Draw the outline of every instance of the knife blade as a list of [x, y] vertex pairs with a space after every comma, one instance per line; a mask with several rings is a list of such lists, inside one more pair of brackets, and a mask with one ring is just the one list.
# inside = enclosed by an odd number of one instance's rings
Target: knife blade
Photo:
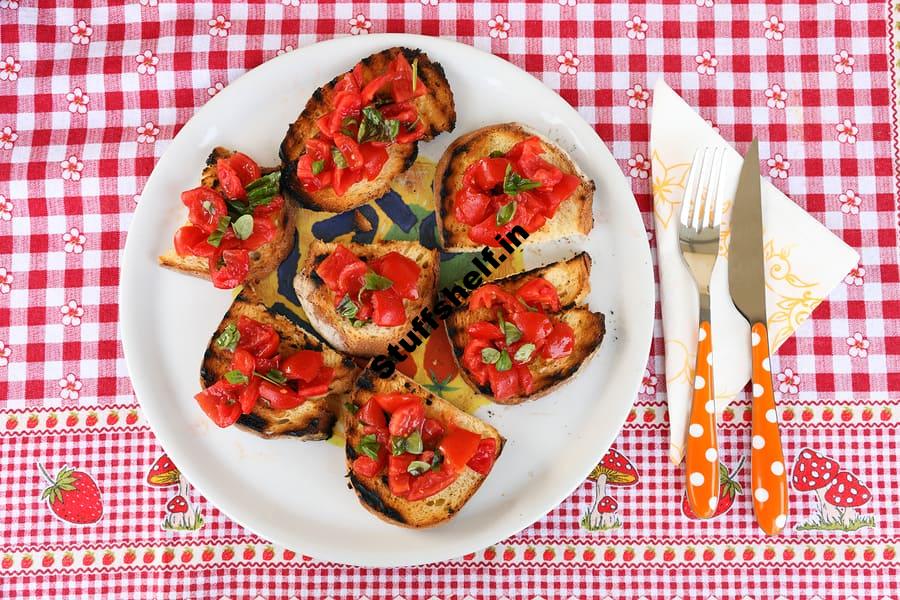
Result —
[[754, 139], [744, 158], [735, 194], [731, 220], [731, 227], [728, 261], [728, 274], [730, 294], [736, 307], [750, 323], [766, 323], [766, 309], [761, 197], [758, 146], [757, 140]]

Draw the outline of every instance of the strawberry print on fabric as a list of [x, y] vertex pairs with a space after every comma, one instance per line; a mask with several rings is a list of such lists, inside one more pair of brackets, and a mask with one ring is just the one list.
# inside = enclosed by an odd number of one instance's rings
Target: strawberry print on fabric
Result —
[[84, 471], [65, 466], [57, 472], [55, 478], [51, 476], [42, 465], [37, 465], [43, 476], [49, 484], [41, 494], [41, 500], [45, 500], [53, 515], [64, 522], [79, 525], [87, 525], [97, 523], [103, 517], [103, 504], [99, 487], [91, 476]]
[[[722, 515], [730, 511], [737, 497], [743, 494], [743, 487], [737, 482], [737, 477], [743, 467], [745, 459], [742, 457], [733, 470], [729, 470], [728, 466], [723, 463], [719, 462], [720, 478], [720, 492], [717, 504], [713, 514], [710, 518], [714, 518]], [[681, 510], [683, 515], [689, 519], [696, 520], [701, 519], [691, 508], [687, 498], [687, 494], [685, 492], [682, 496]]]

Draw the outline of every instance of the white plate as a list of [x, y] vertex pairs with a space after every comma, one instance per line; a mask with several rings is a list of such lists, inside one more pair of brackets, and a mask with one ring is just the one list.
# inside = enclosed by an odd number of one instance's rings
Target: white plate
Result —
[[[121, 301], [123, 346], [135, 392], [161, 443], [190, 481], [213, 503], [233, 519], [267, 539], [321, 559], [366, 566], [412, 565], [446, 559], [488, 546], [532, 524], [560, 503], [578, 486], [616, 436], [637, 393], [651, 341], [653, 317], [653, 278], [647, 236], [629, 184], [610, 152], [588, 124], [566, 102], [534, 78], [509, 63], [471, 47], [436, 38], [396, 34], [342, 38], [306, 47], [271, 60], [239, 78], [199, 109], [172, 142], [146, 184], [128, 236], [122, 268]], [[514, 407], [490, 406], [478, 410], [510, 440], [500, 460], [479, 491], [452, 522], [427, 530], [408, 530], [386, 524], [366, 512], [346, 485], [343, 451], [331, 443], [303, 443], [288, 439], [266, 441], [234, 428], [219, 430], [205, 417], [192, 398], [199, 389], [198, 370], [205, 346], [231, 301], [231, 293], [214, 289], [209, 283], [159, 268], [155, 258], [171, 244], [172, 234], [186, 216], [178, 199], [181, 191], [197, 185], [198, 174], [210, 149], [217, 145], [240, 149], [265, 165], [277, 163], [277, 149], [288, 124], [294, 120], [315, 88], [369, 54], [396, 45], [419, 47], [443, 65], [454, 92], [458, 117], [456, 130], [420, 147], [419, 151], [435, 160], [454, 137], [488, 123], [521, 121], [560, 143], [597, 184], [594, 233], [579, 244], [593, 256], [591, 307], [606, 313], [608, 332], [599, 352], [574, 381], [544, 399]]]

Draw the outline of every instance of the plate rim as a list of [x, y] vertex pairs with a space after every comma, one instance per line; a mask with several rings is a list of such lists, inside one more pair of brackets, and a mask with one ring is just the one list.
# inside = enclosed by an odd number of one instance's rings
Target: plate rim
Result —
[[[164, 415], [153, 404], [141, 400], [151, 387], [140, 369], [133, 369], [137, 342], [133, 343], [137, 314], [132, 314], [128, 282], [134, 270], [127, 267], [138, 259], [130, 231], [144, 208], [140, 202], [132, 216], [121, 262], [118, 298], [120, 309], [119, 321], [124, 358], [134, 393], [157, 441], [180, 467], [191, 482], [192, 486], [227, 517], [254, 534], [278, 544], [298, 551], [303, 550], [293, 542], [284, 544], [285, 536], [247, 524], [253, 519], [245, 519], [243, 514], [236, 518], [230, 501], [217, 493], [210, 495], [204, 490], [204, 476], [196, 477], [183, 441], [165, 425]], [[327, 562], [375, 568], [412, 566], [443, 561], [503, 540], [540, 520], [567, 498], [578, 487], [589, 472], [589, 467], [572, 486], [562, 486], [551, 502], [511, 530], [500, 533], [483, 534], [449, 553], [445, 551], [436, 553], [420, 552], [426, 558], [409, 561], [380, 561], [369, 552], [363, 559], [358, 552], [345, 556], [336, 556], [343, 551], [329, 551], [334, 545], [304, 542], [305, 549], [316, 548], [308, 553]], [[587, 121], [553, 89], [520, 67], [477, 47], [445, 38], [399, 33], [381, 33], [366, 36], [368, 43], [384, 42], [386, 47], [401, 45], [408, 46], [426, 45], [477, 53], [482, 59], [493, 62], [503, 69], [511, 69], [518, 77], [525, 75], [560, 99], [562, 112], [569, 112], [569, 119], [594, 135], [610, 156], [614, 158], [608, 146]], [[325, 46], [352, 47], [357, 41], [352, 37], [339, 37], [310, 44], [269, 60], [245, 72], [228, 84], [224, 90], [196, 109], [156, 162], [152, 173], [145, 183], [144, 190], [153, 182], [156, 169], [174, 151], [176, 138], [203, 112], [214, 112], [221, 101], [220, 96], [239, 93], [274, 64], [299, 59], [312, 48]], [[642, 354], [648, 355], [653, 337], [655, 294], [651, 252], [648, 238], [644, 237], [637, 241], [640, 253], [636, 260], [648, 276], [647, 291], [648, 295], [646, 313], [638, 324], [643, 323], [643, 331], [630, 330], [630, 337], [643, 348]], [[629, 212], [643, 223], [641, 213], [624, 173], [617, 174], [624, 180], [634, 207]], [[641, 374], [637, 371], [629, 388], [632, 400], [637, 397]], [[619, 434], [627, 413], [625, 409], [611, 438], [604, 444], [607, 449]], [[582, 133], [575, 132], [574, 138], [582, 140]]]

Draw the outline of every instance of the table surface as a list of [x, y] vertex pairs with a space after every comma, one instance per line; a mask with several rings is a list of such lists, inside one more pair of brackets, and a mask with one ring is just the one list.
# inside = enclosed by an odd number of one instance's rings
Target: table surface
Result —
[[[435, 0], [342, 4], [283, 1], [189, 4], [162, 1], [48, 2], [39, 10], [28, 0], [0, 0], [0, 498], [1, 597], [397, 597], [743, 597], [877, 597], [900, 593], [897, 566], [900, 393], [900, 298], [897, 251], [897, 145], [891, 5], [883, 1], [835, 0], [731, 5], [721, 0], [587, 3], [580, 0], [472, 5]], [[773, 359], [788, 465], [807, 447], [828, 456], [870, 488], [873, 499], [835, 528], [815, 528], [816, 496], [790, 489], [791, 513], [784, 537], [766, 539], [754, 526], [750, 496], [743, 488], [720, 517], [704, 522], [688, 519], [681, 510], [681, 469], [668, 463], [662, 340], [659, 321], [640, 396], [614, 447], [638, 467], [639, 484], [610, 490], [619, 505], [616, 528], [590, 531], [581, 524], [595, 490], [588, 480], [545, 518], [511, 538], [473, 555], [415, 569], [364, 569], [324, 563], [269, 544], [231, 521], [183, 482], [192, 513], [179, 532], [163, 517], [172, 491], [145, 484], [148, 471], [162, 453], [133, 396], [118, 334], [118, 265], [134, 207], [158, 157], [192, 113], [232, 79], [282, 52], [333, 36], [405, 31], [447, 37], [490, 51], [525, 69], [557, 91], [591, 123], [629, 176], [649, 230], [652, 176], [640, 168], [647, 156], [652, 83], [661, 76], [741, 149], [757, 135], [762, 159], [784, 167], [774, 184], [861, 253], [861, 263]], [[40, 495], [45, 485], [38, 464], [54, 474], [67, 464], [97, 481], [104, 513], [96, 524], [77, 526], [57, 518]], [[726, 413], [720, 432], [721, 460], [732, 468], [749, 453], [748, 402], [744, 398]], [[735, 479], [746, 488], [750, 468], [741, 469]]]

